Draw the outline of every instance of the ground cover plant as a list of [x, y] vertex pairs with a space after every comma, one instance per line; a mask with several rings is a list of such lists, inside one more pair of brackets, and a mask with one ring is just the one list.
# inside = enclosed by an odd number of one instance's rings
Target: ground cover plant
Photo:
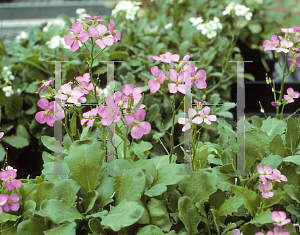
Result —
[[[294, 117], [298, 110], [289, 117], [283, 118], [284, 106], [294, 102], [299, 98], [299, 92], [290, 88], [284, 90], [284, 82], [292, 72], [300, 67], [298, 59], [289, 59], [286, 52], [293, 51], [299, 54], [300, 40], [300, 27], [282, 28], [283, 35], [273, 35], [271, 41], [266, 39], [262, 46], [267, 50], [273, 50], [276, 58], [280, 52], [285, 54], [284, 72], [286, 67], [290, 69], [288, 74], [283, 73], [281, 91], [276, 91], [273, 83], [274, 100], [270, 105], [275, 106], [277, 115], [274, 119], [265, 115], [265, 119], [254, 116], [250, 122], [241, 119], [236, 126], [244, 126], [245, 138], [241, 143], [245, 149], [245, 172], [251, 175], [237, 175], [237, 134], [223, 117], [214, 111], [211, 100], [192, 95], [192, 106], [183, 108], [186, 96], [208, 88], [209, 73], [204, 69], [190, 64], [190, 54], [177, 55], [175, 51], [166, 51], [148, 56], [151, 65], [148, 71], [151, 75], [147, 82], [148, 89], [128, 83], [116, 86], [108, 84], [104, 90], [100, 88], [101, 80], [95, 70], [94, 63], [104, 55], [104, 51], [121, 43], [124, 37], [113, 19], [105, 20], [99, 15], [77, 20], [64, 35], [64, 41], [73, 54], [80, 49], [80, 42], [86, 50], [84, 65], [86, 69], [72, 81], [65, 81], [61, 84], [55, 84], [55, 79], [46, 81], [34, 91], [40, 94], [34, 118], [40, 124], [53, 128], [59, 121], [64, 129], [62, 143], [50, 135], [41, 135], [41, 143], [49, 150], [43, 152], [43, 173], [34, 179], [16, 179], [18, 172], [7, 164], [8, 153], [0, 175], [1, 185], [0, 206], [1, 234], [148, 234], [247, 234], [299, 234], [300, 210], [299, 178], [300, 172], [300, 117]], [[162, 97], [171, 109], [170, 127], [162, 126], [168, 141], [162, 140], [156, 131], [151, 133], [155, 110], [147, 103], [145, 92], [151, 90], [149, 95]], [[201, 129], [216, 124], [218, 138], [216, 142], [200, 141]], [[162, 151], [152, 154], [155, 140], [146, 138], [149, 134], [157, 135], [156, 143], [162, 146]], [[179, 163], [175, 150], [180, 148], [188, 164]], [[174, 126], [180, 124], [181, 137], [179, 145], [175, 145], [174, 136], [178, 135]], [[109, 169], [108, 161], [111, 154], [115, 157], [113, 169]], [[109, 132], [110, 126], [114, 127], [114, 138]], [[6, 133], [1, 131], [0, 139], [4, 141]], [[272, 79], [267, 76], [265, 81], [272, 85]], [[194, 174], [186, 173], [188, 165]], [[113, 153], [108, 152], [108, 146], [113, 146]], [[61, 155], [56, 149], [61, 147]]]

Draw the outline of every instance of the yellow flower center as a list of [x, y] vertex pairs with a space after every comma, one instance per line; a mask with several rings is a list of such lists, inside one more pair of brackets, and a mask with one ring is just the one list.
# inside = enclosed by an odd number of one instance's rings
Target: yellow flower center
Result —
[[45, 113], [46, 115], [50, 115], [51, 113], [51, 111], [47, 109], [46, 108]]
[[293, 95], [291, 94], [287, 95], [292, 98], [293, 98]]
[[159, 80], [156, 76], [155, 78], [155, 81], [158, 82], [159, 82]]
[[273, 42], [270, 42], [270, 44], [273, 48], [274, 43], [273, 45]]
[[98, 39], [102, 40], [103, 36], [100, 34], [97, 39]]
[[180, 83], [178, 80], [174, 83], [177, 85], [181, 84]]
[[112, 33], [112, 35], [116, 34], [116, 30], [114, 29]]
[[277, 178], [280, 179], [280, 175], [276, 175]]
[[269, 190], [268, 189], [264, 189], [264, 193], [267, 193]]
[[193, 80], [196, 81], [200, 78], [199, 77], [195, 75], [194, 77], [193, 75]]
[[76, 40], [79, 40], [79, 36], [80, 35], [76, 34], [72, 37]]
[[8, 204], [11, 205], [12, 204], [10, 199], [9, 201], [8, 199]]
[[13, 181], [13, 178], [10, 176], [8, 180], [9, 181]]
[[139, 126], [140, 124], [139, 120], [135, 120], [134, 126]]
[[114, 118], [114, 112], [112, 112], [111, 115], [112, 118]]
[[205, 115], [204, 118], [208, 118], [208, 115]]

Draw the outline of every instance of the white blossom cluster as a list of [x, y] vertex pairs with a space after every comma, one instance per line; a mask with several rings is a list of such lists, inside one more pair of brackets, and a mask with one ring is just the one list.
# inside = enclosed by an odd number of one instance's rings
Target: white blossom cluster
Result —
[[14, 93], [12, 87], [13, 86], [5, 86], [7, 87], [3, 87], [3, 91], [5, 92], [5, 96], [8, 97], [9, 97]]
[[235, 15], [240, 16], [244, 16], [247, 21], [250, 21], [253, 15], [250, 11], [250, 8], [249, 8], [244, 5], [237, 4], [233, 2], [230, 2], [225, 8], [225, 10], [221, 13], [224, 15], [230, 15], [231, 12], [234, 8], [234, 11]]
[[135, 20], [135, 17], [138, 10], [140, 9], [139, 5], [143, 4], [140, 2], [122, 1], [121, 0], [112, 11], [112, 16], [115, 17], [116, 17], [118, 12], [121, 11], [125, 11], [126, 13], [126, 19]]
[[18, 36], [17, 35], [15, 41], [18, 43], [22, 41], [23, 39], [27, 39], [29, 35], [27, 32], [23, 31], [22, 30]]
[[214, 19], [206, 23], [202, 23], [203, 21], [202, 17], [198, 17], [198, 18], [191, 17], [190, 20], [190, 21], [193, 25], [197, 27], [197, 30], [201, 30], [201, 32], [202, 34], [208, 36], [206, 37], [210, 39], [213, 38], [217, 36], [217, 29], [222, 29], [223, 27], [218, 17], [214, 17]]
[[66, 24], [67, 23], [63, 20], [59, 18], [52, 21], [49, 21], [46, 26], [44, 26], [42, 30], [44, 31], [42, 32], [48, 32], [49, 28], [53, 25], [55, 25], [59, 26], [59, 27], [62, 31], [65, 28]]
[[9, 67], [5, 66], [3, 68], [3, 73], [2, 71], [3, 77], [4, 79], [7, 84], [10, 80], [14, 80], [15, 78], [13, 74], [12, 76], [12, 72], [7, 68]]
[[77, 10], [76, 8], [76, 14], [78, 15], [78, 19], [84, 20], [85, 18], [83, 17], [91, 17], [91, 15], [86, 13], [86, 9], [82, 8], [78, 8]]
[[[54, 36], [54, 38], [53, 36], [49, 42], [48, 40], [45, 44], [49, 47], [47, 48], [54, 49], [58, 47], [62, 47], [62, 46], [67, 49], [71, 48], [65, 44], [64, 38], [63, 38], [59, 36]], [[80, 42], [79, 40], [79, 44], [82, 44]], [[82, 45], [78, 45], [80, 46]]]

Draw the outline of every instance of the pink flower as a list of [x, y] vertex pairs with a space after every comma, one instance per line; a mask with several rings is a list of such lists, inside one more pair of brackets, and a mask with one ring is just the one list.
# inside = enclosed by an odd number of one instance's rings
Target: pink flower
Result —
[[265, 40], [263, 44], [264, 50], [264, 51], [271, 50], [275, 50], [277, 45], [279, 44], [279, 40], [277, 39], [277, 35], [272, 35], [271, 41], [267, 40]]
[[78, 40], [83, 43], [84, 43], [88, 40], [89, 36], [88, 32], [87, 32], [83, 30], [82, 31], [82, 27], [81, 23], [74, 23], [72, 26], [72, 30], [68, 29], [75, 34], [73, 35], [71, 35], [69, 34], [64, 37], [65, 42], [67, 46], [71, 45], [70, 50], [73, 52], [79, 49], [79, 44]]
[[271, 105], [275, 107], [279, 106], [278, 105], [278, 102], [271, 102]]
[[[36, 121], [37, 121], [42, 124], [46, 123], [45, 122], [50, 126], [54, 126], [54, 123], [56, 119], [57, 119], [53, 113], [54, 113], [54, 101], [53, 101], [49, 103], [47, 99], [45, 98], [41, 98], [37, 103], [37, 105], [41, 108], [45, 110], [43, 111], [37, 112], [35, 116]], [[55, 112], [56, 116], [60, 119], [65, 118], [64, 113], [61, 109], [60, 105], [57, 102], [55, 106], [56, 111]]]
[[276, 222], [273, 222], [273, 225], [276, 226], [281, 227], [291, 222], [291, 219], [286, 219], [286, 213], [282, 211], [273, 211], [271, 215], [271, 218]]
[[98, 17], [94, 16], [94, 18], [90, 17], [83, 17], [86, 19], [91, 22], [97, 23], [95, 22], [106, 22], [108, 21], [100, 20], [101, 17], [102, 19], [102, 17], [100, 14]]
[[102, 49], [103, 49], [108, 45], [113, 45], [114, 40], [113, 39], [112, 37], [104, 37], [104, 36], [107, 31], [107, 27], [106, 27], [103, 25], [100, 24], [95, 27], [96, 26], [90, 26], [88, 30], [90, 36], [97, 39], [96, 40], [95, 43]]
[[159, 70], [157, 66], [153, 66], [155, 67], [151, 67], [151, 72], [155, 78], [151, 79], [148, 83], [148, 85], [152, 93], [154, 93], [158, 91], [160, 87], [160, 84], [163, 84], [165, 76], [164, 72], [159, 72]]
[[[97, 87], [96, 88], [96, 95], [99, 96], [103, 94], [104, 93], [102, 89]], [[88, 90], [90, 90], [94, 91], [94, 88], [92, 83], [90, 83], [88, 87]]]
[[5, 169], [1, 168], [1, 171], [14, 170], [16, 173], [17, 171], [17, 169], [14, 169], [14, 168], [10, 166], [6, 166], [6, 168]]
[[272, 180], [274, 180], [278, 182], [281, 182], [281, 180], [283, 181], [287, 181], [287, 179], [285, 175], [281, 175], [281, 172], [279, 170], [275, 169], [273, 169], [273, 173], [272, 176], [273, 176]]
[[233, 229], [232, 232], [234, 235], [243, 235], [243, 233], [241, 233], [239, 229]]
[[109, 30], [111, 34], [116, 45], [117, 45], [117, 40], [120, 40], [121, 34], [119, 30], [114, 30], [115, 25], [114, 20], [110, 19]]
[[294, 29], [292, 28], [281, 28], [281, 31], [284, 33], [295, 33]]
[[288, 58], [289, 62], [290, 61], [288, 64], [289, 68], [292, 64], [295, 64], [295, 67], [298, 68], [300, 67], [300, 56], [295, 59], [291, 58]]
[[93, 126], [93, 124], [95, 120], [96, 119], [91, 119], [94, 117], [95, 117], [98, 112], [98, 107], [91, 110], [84, 113], [83, 112], [83, 117], [85, 118], [81, 119], [81, 125], [85, 124], [87, 121], [87, 124], [85, 125], [92, 126]]
[[[185, 55], [182, 61], [183, 62], [188, 62], [190, 58], [190, 56], [189, 55]], [[178, 64], [177, 65], [175, 62], [174, 67], [177, 67]], [[188, 65], [183, 66], [185, 67]]]
[[[300, 51], [300, 49], [299, 48], [295, 48], [294, 51], [295, 53], [299, 53]], [[299, 28], [300, 28], [300, 27], [299, 26]], [[300, 38], [300, 37], [299, 36], [299, 38]], [[299, 57], [298, 56], [298, 58], [299, 58]]]
[[128, 99], [128, 97], [124, 94], [118, 91], [114, 93], [114, 100], [115, 104], [116, 104], [120, 107], [121, 105], [124, 109], [124, 103], [126, 103]]
[[272, 189], [272, 183], [268, 182], [264, 183], [266, 184], [261, 184], [259, 185], [259, 189], [262, 193], [262, 196], [266, 198], [268, 198], [273, 197], [274, 193], [270, 191], [268, 191]]
[[178, 75], [178, 79], [177, 76], [177, 71], [174, 69], [170, 69], [169, 74], [169, 79], [174, 82], [176, 83], [168, 83], [168, 86], [170, 93], [176, 93], [178, 91], [185, 95], [186, 91], [186, 86], [185, 84], [181, 84], [179, 83], [184, 83], [184, 76], [185, 72], [183, 71], [181, 71]]
[[72, 87], [71, 83], [69, 83], [62, 85], [60, 88], [61, 93], [56, 94], [54, 97], [60, 99], [65, 100], [70, 103], [77, 104], [75, 105], [81, 106], [81, 102], [79, 102], [79, 98], [80, 98], [85, 94], [81, 92], [81, 91], [77, 89], [78, 90], [72, 90], [71, 85]]
[[196, 71], [194, 66], [190, 66], [187, 70], [187, 74], [188, 80], [188, 82], [190, 78], [192, 78], [191, 83], [191, 87], [193, 86], [193, 82], [194, 80], [197, 87], [197, 88], [202, 89], [206, 88], [207, 86], [206, 81], [205, 83], [206, 77], [206, 72], [203, 70], [198, 71], [196, 75], [195, 76], [195, 71]]
[[294, 102], [294, 99], [292, 98], [298, 98], [299, 96], [299, 92], [294, 91], [292, 88], [288, 88], [287, 90], [287, 94], [289, 95], [284, 95], [284, 99], [287, 100], [288, 103], [290, 103]]
[[124, 84], [122, 88], [123, 94], [136, 100], [137, 99], [139, 100], [142, 96], [141, 91], [142, 93], [142, 87], [137, 87], [132, 89], [132, 86], [129, 84]]
[[119, 114], [120, 107], [116, 104], [114, 104], [114, 110], [112, 110], [112, 107], [105, 106], [98, 112], [99, 114], [102, 118], [101, 122], [103, 126], [104, 125], [107, 126], [111, 124], [120, 120], [122, 116], [120, 112]]
[[204, 122], [203, 121], [207, 124], [209, 125], [212, 123], [209, 121], [216, 121], [216, 119], [217, 119], [215, 115], [209, 115], [210, 111], [210, 108], [208, 107], [204, 107], [204, 110], [200, 110], [200, 116], [201, 120], [200, 123]]
[[262, 165], [257, 165], [257, 171], [261, 174], [260, 177], [261, 181], [263, 182], [267, 182], [267, 179], [271, 179], [272, 178], [271, 174], [272, 172], [272, 168], [268, 165], [267, 165], [263, 167]]
[[[8, 212], [9, 210], [16, 211], [18, 210], [20, 206], [18, 202], [20, 198], [19, 198], [18, 194], [14, 193], [9, 196], [5, 194], [4, 195], [0, 195], [0, 207], [2, 204], [4, 211]], [[0, 215], [3, 212], [1, 206], [0, 208]]]
[[295, 32], [300, 32], [300, 27], [293, 26], [294, 33]]
[[277, 52], [281, 52], [288, 53], [289, 51], [288, 47], [289, 48], [293, 46], [293, 42], [285, 40], [281, 40], [280, 43], [281, 47], [277, 48], [276, 49]]
[[9, 190], [13, 190], [15, 188], [20, 188], [22, 186], [22, 182], [19, 180], [18, 180], [14, 178], [18, 175], [17, 174], [14, 170], [6, 170], [8, 171], [4, 171], [0, 172], [0, 179], [5, 181], [5, 187]]
[[1, 138], [4, 136], [4, 132], [0, 132], [0, 140], [1, 142]]
[[255, 233], [255, 235], [265, 235], [261, 232], [257, 232], [259, 233]]
[[146, 114], [145, 110], [141, 109], [142, 108], [138, 108], [134, 110], [134, 114], [126, 114], [124, 117], [126, 126], [133, 126], [131, 130], [131, 134], [132, 138], [137, 139], [141, 138], [144, 134], [148, 134], [150, 132], [151, 128], [151, 127], [150, 123], [145, 121], [141, 122], [140, 121], [144, 118]]
[[286, 230], [281, 230], [280, 232], [278, 227], [274, 227], [274, 233], [271, 231], [270, 231], [265, 235], [290, 235], [290, 233]]
[[177, 54], [172, 55], [171, 52], [166, 52], [166, 53], [161, 55], [158, 57], [159, 56], [154, 56], [149, 59], [152, 60], [161, 60], [161, 62], [169, 63], [173, 61], [179, 61], [179, 55]]
[[194, 118], [193, 120], [193, 118], [197, 113], [195, 109], [191, 108], [188, 110], [188, 114], [189, 118], [185, 118], [181, 117], [178, 119], [178, 123], [180, 124], [184, 124], [185, 125], [182, 130], [184, 132], [190, 129], [191, 129], [192, 125], [190, 124], [193, 123], [200, 124], [201, 122], [201, 118], [199, 116]]
[[82, 86], [87, 87], [87, 83], [90, 82], [90, 77], [89, 73], [84, 73], [83, 76], [77, 76], [76, 79]]
[[44, 83], [41, 87], [39, 87], [38, 91], [35, 93], [37, 93], [43, 88], [42, 92], [46, 92], [47, 91], [45, 87], [46, 85], [50, 85], [53, 84], [53, 83], [55, 79], [48, 81]]

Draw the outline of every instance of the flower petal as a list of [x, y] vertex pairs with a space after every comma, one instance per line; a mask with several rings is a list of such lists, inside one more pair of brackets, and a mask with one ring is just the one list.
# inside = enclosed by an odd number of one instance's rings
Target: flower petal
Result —
[[145, 117], [146, 113], [146, 111], [140, 108], [138, 108], [134, 110], [134, 115], [135, 119], [140, 121]]
[[134, 125], [135, 119], [133, 115], [131, 114], [127, 114], [124, 116], [125, 122], [125, 123], [127, 126], [131, 126]]

